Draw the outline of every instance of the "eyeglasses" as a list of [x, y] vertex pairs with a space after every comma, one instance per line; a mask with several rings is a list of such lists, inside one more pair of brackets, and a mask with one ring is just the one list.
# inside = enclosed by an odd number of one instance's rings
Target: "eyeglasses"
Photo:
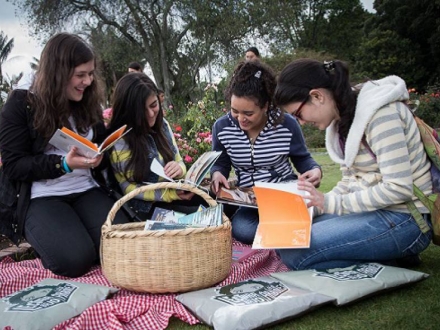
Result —
[[303, 107], [307, 102], [309, 98], [309, 96], [307, 96], [307, 97], [292, 114], [292, 115], [298, 119], [302, 120], [301, 113]]

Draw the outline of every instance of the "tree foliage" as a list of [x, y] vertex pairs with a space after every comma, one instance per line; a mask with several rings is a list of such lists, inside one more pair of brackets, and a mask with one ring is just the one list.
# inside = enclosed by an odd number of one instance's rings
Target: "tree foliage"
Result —
[[440, 0], [375, 0], [375, 7], [377, 14], [372, 16], [365, 25], [366, 36], [359, 50], [357, 60], [358, 68], [366, 74], [374, 78], [378, 75], [398, 74], [406, 80], [408, 85], [420, 89], [436, 82], [440, 74], [440, 63], [438, 59], [440, 55]]
[[12, 50], [14, 46], [14, 38], [10, 39], [9, 40], [8, 36], [3, 33], [3, 31], [0, 31], [0, 84], [4, 83], [3, 82], [3, 78], [2, 69], [1, 70], [2, 65], [6, 60]]
[[132, 0], [103, 0], [99, 1], [87, 0], [16, 0], [17, 5], [27, 14], [27, 18], [36, 33], [44, 33], [49, 35], [72, 26], [78, 26], [80, 31], [86, 24], [93, 28], [98, 27], [105, 34], [126, 40], [130, 50], [141, 50], [151, 67], [155, 79], [159, 87], [164, 89], [166, 98], [171, 101], [171, 95], [189, 99], [198, 78], [199, 69], [210, 63], [215, 63], [218, 58], [236, 53], [242, 43], [242, 39], [248, 30], [249, 18], [244, 15], [238, 16], [247, 1], [221, 0], [208, 1], [200, 0], [154, 0], [150, 1]]

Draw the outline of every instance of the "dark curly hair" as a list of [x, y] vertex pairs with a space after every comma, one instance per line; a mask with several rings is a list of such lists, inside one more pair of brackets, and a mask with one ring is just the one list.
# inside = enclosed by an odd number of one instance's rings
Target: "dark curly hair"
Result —
[[240, 62], [236, 67], [229, 83], [224, 93], [226, 101], [230, 104], [232, 96], [248, 98], [252, 100], [261, 108], [268, 106], [267, 114], [275, 120], [274, 124], [279, 123], [283, 120], [283, 116], [275, 116], [277, 110], [274, 106], [273, 97], [276, 86], [276, 79], [274, 71], [267, 65], [259, 61], [246, 61], [244, 62]]

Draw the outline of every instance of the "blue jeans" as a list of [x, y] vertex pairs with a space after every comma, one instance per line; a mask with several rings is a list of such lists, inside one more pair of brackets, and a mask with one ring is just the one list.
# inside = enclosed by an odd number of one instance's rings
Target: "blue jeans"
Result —
[[285, 264], [293, 270], [314, 269], [327, 269], [350, 266], [357, 263], [368, 262], [382, 262], [417, 254], [427, 248], [430, 243], [432, 233], [430, 231], [423, 235], [411, 214], [380, 210], [370, 212], [355, 213], [342, 216], [326, 214], [314, 218], [312, 226], [310, 248], [304, 249], [278, 249], [277, 252]]
[[232, 226], [232, 236], [237, 240], [245, 244], [252, 244], [254, 239], [259, 220], [258, 210], [254, 208], [243, 207], [239, 207], [237, 211], [236, 211], [231, 218]]

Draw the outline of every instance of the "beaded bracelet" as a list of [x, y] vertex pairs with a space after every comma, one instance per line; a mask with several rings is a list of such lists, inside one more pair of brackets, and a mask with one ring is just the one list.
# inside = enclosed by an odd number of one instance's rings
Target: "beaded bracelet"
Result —
[[66, 173], [71, 173], [73, 171], [68, 165], [66, 161], [66, 157], [63, 157], [62, 162], [63, 167]]

